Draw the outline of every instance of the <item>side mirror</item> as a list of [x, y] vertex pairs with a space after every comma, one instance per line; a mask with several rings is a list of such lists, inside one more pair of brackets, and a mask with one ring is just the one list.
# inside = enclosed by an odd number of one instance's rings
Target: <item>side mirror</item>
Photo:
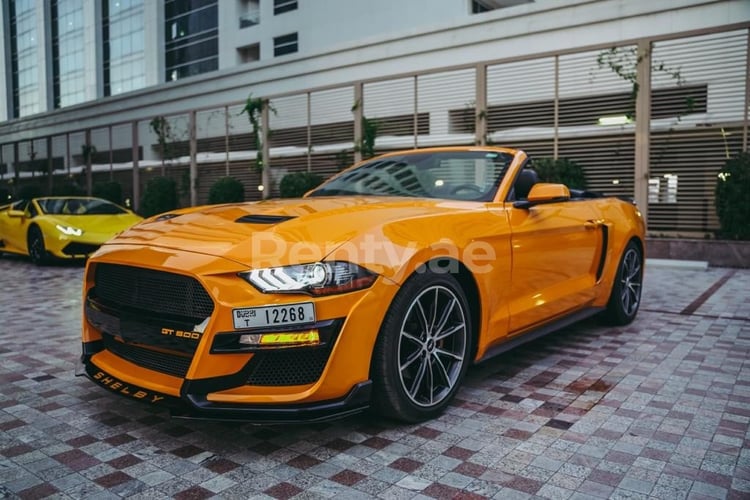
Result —
[[540, 183], [536, 183], [531, 189], [526, 200], [516, 201], [513, 207], [525, 209], [535, 205], [565, 201], [570, 200], [570, 191], [564, 184]]
[[25, 216], [25, 212], [20, 210], [15, 210], [11, 209], [7, 212], [9, 217], [20, 218], [24, 217]]

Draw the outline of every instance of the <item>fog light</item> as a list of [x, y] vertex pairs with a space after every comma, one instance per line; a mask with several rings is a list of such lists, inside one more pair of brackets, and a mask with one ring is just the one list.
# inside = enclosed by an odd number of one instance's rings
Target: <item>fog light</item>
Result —
[[240, 336], [239, 343], [243, 345], [254, 346], [282, 346], [305, 345], [313, 345], [321, 343], [318, 329], [301, 332], [250, 334], [244, 334]]

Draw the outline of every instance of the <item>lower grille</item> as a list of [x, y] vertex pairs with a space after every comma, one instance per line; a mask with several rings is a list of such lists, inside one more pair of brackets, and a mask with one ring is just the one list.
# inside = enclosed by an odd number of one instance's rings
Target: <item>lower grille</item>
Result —
[[146, 348], [130, 344], [123, 343], [106, 334], [103, 334], [103, 341], [105, 349], [125, 360], [144, 368], [156, 371], [177, 377], [184, 378], [190, 366], [191, 358], [168, 353], [154, 351]]
[[87, 256], [95, 251], [99, 248], [99, 245], [88, 244], [82, 243], [72, 242], [65, 246], [62, 251], [64, 254], [72, 256]]
[[257, 352], [252, 359], [250, 373], [247, 383], [251, 385], [266, 386], [285, 386], [309, 384], [317, 381], [321, 375], [330, 355], [330, 348], [311, 349], [305, 348], [291, 348], [277, 351]]

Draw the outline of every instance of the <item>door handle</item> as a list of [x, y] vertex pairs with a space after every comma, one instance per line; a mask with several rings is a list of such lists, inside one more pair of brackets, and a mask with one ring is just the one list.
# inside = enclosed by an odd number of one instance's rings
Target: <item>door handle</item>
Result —
[[602, 226], [603, 222], [600, 220], [587, 220], [584, 224], [584, 228], [588, 230], [595, 230]]

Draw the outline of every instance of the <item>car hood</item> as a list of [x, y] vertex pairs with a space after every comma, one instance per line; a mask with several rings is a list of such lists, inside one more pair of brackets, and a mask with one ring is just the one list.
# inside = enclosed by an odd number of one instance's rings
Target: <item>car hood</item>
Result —
[[253, 268], [304, 263], [320, 260], [348, 241], [370, 233], [372, 237], [371, 244], [382, 246], [384, 240], [390, 239], [386, 227], [396, 222], [433, 216], [438, 214], [483, 210], [482, 204], [443, 200], [368, 196], [364, 197], [328, 197], [279, 200], [201, 207], [174, 211], [145, 220], [114, 239], [109, 244], [142, 245], [177, 249], [223, 257]]

